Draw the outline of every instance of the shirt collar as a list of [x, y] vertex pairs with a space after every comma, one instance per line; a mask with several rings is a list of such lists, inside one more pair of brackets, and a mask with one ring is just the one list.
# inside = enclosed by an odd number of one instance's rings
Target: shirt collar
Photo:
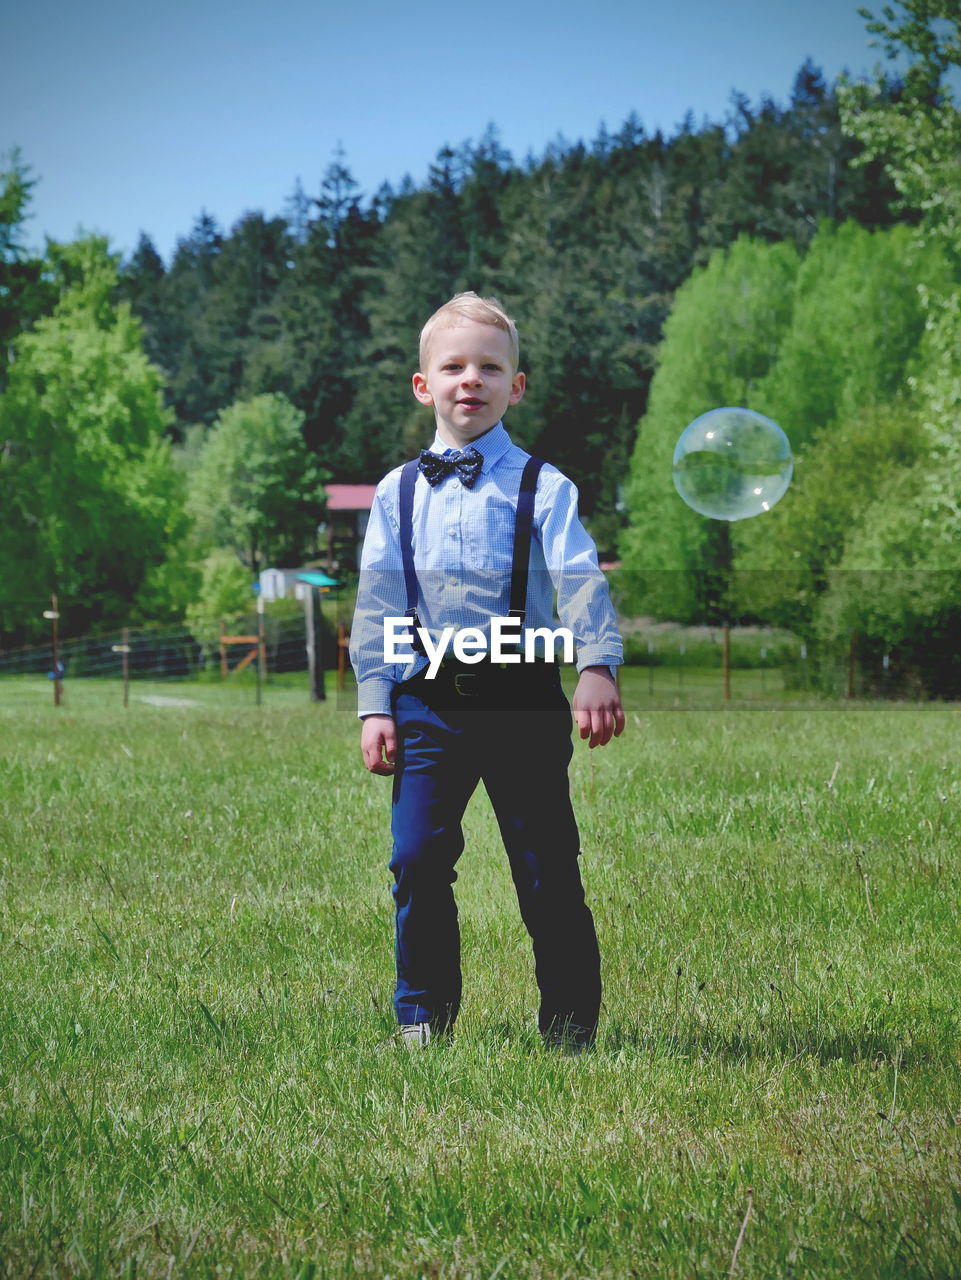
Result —
[[[482, 472], [487, 474], [511, 447], [510, 437], [501, 421], [472, 443], [483, 456]], [[442, 454], [452, 448], [437, 434], [429, 449], [432, 453]]]

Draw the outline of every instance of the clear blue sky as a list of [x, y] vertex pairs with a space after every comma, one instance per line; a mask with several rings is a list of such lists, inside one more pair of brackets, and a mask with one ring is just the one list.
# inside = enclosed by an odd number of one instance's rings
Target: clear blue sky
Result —
[[440, 146], [478, 138], [491, 121], [516, 159], [541, 151], [559, 132], [570, 140], [593, 138], [602, 122], [613, 132], [633, 109], [647, 128], [672, 132], [689, 109], [698, 121], [724, 119], [733, 89], [786, 102], [795, 73], [809, 55], [831, 80], [843, 69], [866, 75], [880, 59], [852, 0], [489, 0], [485, 2], [330, 0], [170, 0], [145, 6], [125, 0], [36, 0], [12, 8], [3, 19], [4, 69], [0, 87], [0, 153], [18, 144], [38, 179], [27, 237], [38, 248], [47, 234], [64, 240], [84, 229], [108, 234], [114, 247], [128, 252], [145, 229], [166, 259], [203, 208], [227, 228], [248, 208], [280, 214], [298, 176], [311, 195], [340, 143], [365, 194], [408, 173], [420, 183]]

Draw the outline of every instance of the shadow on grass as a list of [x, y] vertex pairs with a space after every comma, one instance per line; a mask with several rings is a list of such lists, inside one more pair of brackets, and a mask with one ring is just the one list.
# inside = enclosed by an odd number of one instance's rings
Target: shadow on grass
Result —
[[[757, 1030], [683, 1027], [672, 1030], [672, 1022], [651, 1020], [643, 1024], [602, 1018], [594, 1051], [602, 1056], [624, 1054], [652, 1059], [711, 1060], [734, 1065], [755, 1062], [786, 1062], [806, 1059], [825, 1065], [836, 1063], [883, 1065], [897, 1063], [899, 1071], [920, 1067], [956, 1070], [961, 1049], [953, 1013], [942, 1009], [943, 1026], [929, 1026], [918, 1032], [903, 1026], [857, 1024], [831, 1027], [798, 1021], [759, 1024]], [[522, 1025], [508, 1019], [497, 1019], [478, 1025], [469, 1017], [460, 1020], [452, 1038], [487, 1056], [527, 1054], [554, 1056], [532, 1024]]]
[[657, 1058], [674, 1056], [683, 1059], [709, 1058], [726, 1063], [739, 1064], [753, 1061], [811, 1059], [821, 1063], [898, 1063], [901, 1070], [915, 1066], [956, 1067], [959, 1049], [954, 1029], [946, 1027], [940, 1036], [936, 1033], [919, 1036], [899, 1028], [857, 1026], [827, 1029], [800, 1023], [761, 1027], [756, 1032], [677, 1029], [673, 1034], [669, 1026], [630, 1026], [614, 1023], [602, 1029], [599, 1042], [604, 1051], [638, 1053]]

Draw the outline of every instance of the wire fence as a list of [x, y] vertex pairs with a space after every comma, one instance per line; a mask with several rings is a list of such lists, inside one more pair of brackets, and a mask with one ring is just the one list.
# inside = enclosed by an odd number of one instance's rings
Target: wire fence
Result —
[[824, 700], [882, 699], [919, 701], [931, 696], [914, 654], [852, 632], [832, 640], [803, 639], [789, 632], [762, 626], [729, 627], [687, 627], [623, 619], [625, 664], [646, 668], [644, 683], [649, 695], [673, 690], [678, 696], [689, 686], [721, 687], [726, 701], [734, 688], [736, 697], [767, 697], [773, 695]]
[[[160, 627], [131, 627], [96, 635], [78, 637], [60, 636], [58, 642], [58, 665], [64, 678], [98, 678], [123, 677], [125, 665], [131, 679], [169, 680], [220, 679], [234, 672], [257, 642], [257, 618], [233, 621], [224, 633], [228, 643], [226, 655], [220, 641], [220, 625], [215, 622], [198, 633], [184, 626]], [[269, 620], [265, 628], [264, 644], [268, 674], [307, 670], [308, 663], [303, 619]], [[54, 673], [52, 644], [48, 643], [0, 652], [0, 675]], [[237, 634], [252, 637], [249, 644], [239, 645], [232, 642]], [[336, 665], [335, 654], [330, 665]]]
[[[325, 695], [316, 671], [336, 672], [336, 687], [352, 703], [346, 624], [330, 607], [314, 621], [313, 635], [303, 612], [279, 617], [258, 615], [195, 626], [134, 626], [94, 635], [57, 637], [57, 666], [53, 666], [53, 641], [14, 649], [0, 648], [0, 677], [37, 676], [68, 685], [75, 681], [123, 681], [125, 702], [129, 682], [191, 682], [237, 686], [260, 685], [300, 685], [316, 699]], [[789, 633], [761, 627], [725, 628], [687, 628], [637, 619], [622, 619], [627, 666], [644, 668], [632, 678], [632, 693], [654, 705], [683, 706], [725, 701], [760, 702], [881, 698], [918, 700], [926, 696], [923, 681], [895, 649], [873, 641], [866, 651], [855, 634], [833, 644], [813, 644]], [[316, 662], [311, 676], [311, 651]]]

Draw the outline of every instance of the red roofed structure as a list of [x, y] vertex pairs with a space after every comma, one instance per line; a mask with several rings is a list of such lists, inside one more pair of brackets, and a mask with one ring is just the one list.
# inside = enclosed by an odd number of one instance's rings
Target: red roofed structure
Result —
[[376, 486], [372, 484], [328, 484], [326, 488], [328, 511], [369, 511], [372, 507]]
[[360, 552], [376, 488], [375, 484], [326, 484], [328, 517], [326, 530], [327, 550], [327, 571], [332, 574], [352, 571], [359, 567]]

